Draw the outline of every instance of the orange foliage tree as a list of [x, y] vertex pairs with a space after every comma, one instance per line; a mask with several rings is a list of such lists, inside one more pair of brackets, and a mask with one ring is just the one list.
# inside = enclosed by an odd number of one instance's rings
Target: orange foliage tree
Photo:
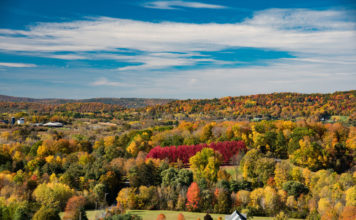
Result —
[[186, 206], [189, 211], [194, 211], [198, 210], [198, 206], [200, 199], [200, 190], [198, 184], [195, 182], [193, 182], [189, 187], [187, 193], [187, 201]]

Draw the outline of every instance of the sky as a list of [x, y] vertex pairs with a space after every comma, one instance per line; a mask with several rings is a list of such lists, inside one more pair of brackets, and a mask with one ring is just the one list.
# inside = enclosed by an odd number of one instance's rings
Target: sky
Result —
[[190, 98], [209, 98], [279, 92], [324, 93], [356, 89], [356, 1], [350, 0], [247, 0], [170, 0], [102, 0], [98, 1], [84, 0], [0, 0], [0, 94], [5, 95], [38, 98], [78, 98], [112, 97], [169, 98], [185, 99]]

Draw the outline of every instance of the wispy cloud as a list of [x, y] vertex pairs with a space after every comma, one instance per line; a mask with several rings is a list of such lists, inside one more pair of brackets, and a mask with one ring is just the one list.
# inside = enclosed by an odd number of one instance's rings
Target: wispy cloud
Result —
[[0, 62], [0, 67], [9, 67], [22, 68], [35, 67], [38, 66], [34, 64], [22, 63], [14, 63]]
[[[344, 20], [342, 11], [329, 10], [322, 13], [318, 11], [286, 9], [260, 11], [251, 18], [240, 23], [226, 24], [217, 24], [213, 23], [203, 24], [168, 22], [157, 23], [102, 17], [90, 20], [56, 23], [41, 23], [31, 27], [27, 30], [0, 30], [0, 48], [4, 51], [52, 52], [63, 51], [81, 52], [86, 51], [115, 51], [119, 48], [127, 48], [141, 51], [154, 52], [179, 52], [212, 51], [230, 47], [248, 47], [278, 49], [295, 52], [310, 52], [322, 54], [332, 53], [346, 53], [354, 51], [355, 22]], [[307, 13], [309, 19], [303, 19]]]
[[106, 78], [101, 78], [91, 83], [92, 86], [104, 86], [121, 87], [125, 87], [129, 85], [126, 84], [121, 82], [111, 81], [110, 81]]
[[[99, 60], [104, 59], [119, 60], [134, 64], [125, 67], [117, 68], [122, 71], [127, 71], [157, 69], [163, 69], [174, 66], [192, 66], [203, 60], [202, 58], [192, 58], [192, 54], [196, 54], [200, 51], [218, 51], [228, 48], [247, 47], [286, 51], [291, 53], [301, 59], [306, 59], [320, 63], [332, 60], [341, 62], [344, 58], [356, 55], [356, 45], [355, 41], [356, 33], [356, 24], [353, 20], [347, 19], [347, 11], [337, 10], [329, 10], [319, 11], [303, 9], [270, 9], [257, 12], [252, 17], [239, 23], [225, 24], [219, 24], [213, 23], [201, 24], [170, 22], [161, 22], [157, 23], [115, 18], [101, 17], [78, 21], [55, 23], [40, 23], [32, 26], [27, 30], [20, 30], [0, 29], [0, 52], [23, 53], [35, 56], [49, 57], [66, 60], [77, 59]], [[116, 48], [126, 48], [130, 50], [141, 51], [142, 53], [129, 56], [115, 53], [120, 51]], [[205, 60], [217, 64], [223, 61], [211, 60]], [[349, 66], [354, 64], [349, 62]]]
[[183, 8], [181, 7], [191, 8], [195, 8], [214, 9], [223, 9], [227, 7], [225, 6], [213, 4], [210, 4], [198, 2], [184, 1], [152, 1], [154, 2], [149, 2], [142, 5], [147, 8], [162, 9], [170, 9], [168, 10]]

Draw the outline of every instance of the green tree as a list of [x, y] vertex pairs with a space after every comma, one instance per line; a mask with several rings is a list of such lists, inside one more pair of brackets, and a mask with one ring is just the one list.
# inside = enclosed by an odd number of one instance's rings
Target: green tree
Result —
[[161, 179], [159, 169], [154, 165], [152, 161], [147, 162], [149, 163], [143, 163], [133, 167], [129, 170], [129, 173], [128, 178], [129, 176], [130, 185], [134, 187], [138, 187], [142, 185], [147, 186], [155, 185], [154, 186], [161, 184]]
[[283, 189], [290, 195], [295, 196], [293, 197], [297, 198], [301, 195], [299, 194], [307, 194], [309, 191], [307, 187], [301, 183], [296, 181], [289, 181], [283, 184]]
[[226, 214], [230, 213], [231, 209], [232, 202], [231, 198], [230, 193], [228, 190], [224, 189], [219, 189], [217, 188], [215, 192], [216, 201], [217, 201], [214, 207], [214, 211], [218, 213], [222, 213]]
[[194, 178], [196, 181], [200, 179], [204, 178], [210, 182], [216, 182], [217, 178], [217, 173], [218, 173], [222, 158], [221, 154], [217, 152], [214, 152], [214, 150], [210, 148], [204, 148], [194, 156], [189, 159], [194, 176]]
[[262, 153], [261, 153], [256, 149], [252, 149], [244, 156], [240, 163], [240, 166], [243, 172], [243, 177], [254, 184], [258, 186], [262, 184], [262, 183], [266, 184], [268, 179], [272, 176], [273, 176], [275, 168], [275, 163], [274, 159], [262, 157]]
[[16, 220], [26, 220], [31, 218], [32, 212], [30, 208], [27, 203], [23, 204], [22, 204], [17, 207], [15, 211], [13, 219]]

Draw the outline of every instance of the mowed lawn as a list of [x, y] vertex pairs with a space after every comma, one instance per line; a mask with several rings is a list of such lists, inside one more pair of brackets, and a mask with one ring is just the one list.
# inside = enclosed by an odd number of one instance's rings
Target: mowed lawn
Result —
[[[157, 210], [128, 210], [127, 213], [135, 214], [142, 217], [143, 219], [144, 220], [156, 220], [158, 215], [162, 213], [166, 216], [166, 220], [177, 220], [177, 217], [179, 213], [183, 214], [186, 220], [196, 220], [199, 218], [203, 220], [206, 213], [184, 212], [177, 211]], [[86, 211], [87, 216], [89, 220], [95, 220], [97, 216], [104, 212], [106, 210], [88, 210], [90, 211]], [[252, 220], [273, 220], [273, 217], [253, 217]], [[221, 216], [223, 220], [225, 220], [225, 215], [223, 214], [210, 214], [213, 218], [215, 220], [219, 219], [217, 218]], [[60, 217], [63, 217], [63, 213], [61, 213]], [[292, 220], [294, 219], [289, 219]]]
[[[177, 220], [178, 214], [181, 213], [183, 214], [186, 220], [196, 220], [199, 218], [202, 220], [203, 220], [206, 213], [183, 212], [176, 211], [156, 210], [131, 210], [127, 212], [130, 213], [135, 214], [142, 217], [143, 219], [144, 220], [156, 220], [158, 215], [162, 213], [163, 214], [166, 216], [166, 220]], [[222, 217], [223, 220], [225, 219], [225, 215], [221, 214], [211, 214], [214, 220], [217, 219], [219, 218], [217, 217]]]

